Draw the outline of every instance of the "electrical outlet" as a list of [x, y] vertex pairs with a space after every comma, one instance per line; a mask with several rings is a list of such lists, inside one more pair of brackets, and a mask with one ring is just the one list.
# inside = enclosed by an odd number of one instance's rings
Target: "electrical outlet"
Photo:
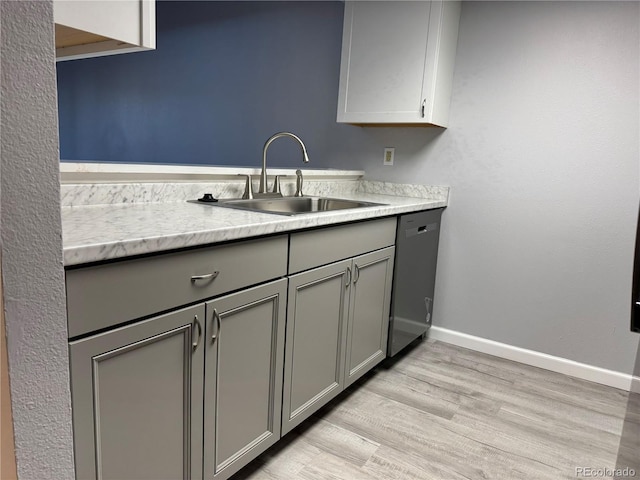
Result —
[[394, 158], [395, 148], [393, 147], [388, 147], [384, 149], [383, 165], [390, 166], [394, 165]]

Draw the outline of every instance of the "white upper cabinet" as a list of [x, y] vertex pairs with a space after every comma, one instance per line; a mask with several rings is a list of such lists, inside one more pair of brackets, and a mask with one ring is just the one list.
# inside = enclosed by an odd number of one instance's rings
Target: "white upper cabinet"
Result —
[[341, 123], [364, 124], [406, 124], [447, 126], [461, 4], [457, 1], [357, 1], [345, 1], [345, 9], [337, 120]]
[[54, 17], [56, 37], [56, 57], [58, 61], [107, 55], [152, 49], [155, 48], [156, 33], [155, 18], [155, 0], [54, 0]]

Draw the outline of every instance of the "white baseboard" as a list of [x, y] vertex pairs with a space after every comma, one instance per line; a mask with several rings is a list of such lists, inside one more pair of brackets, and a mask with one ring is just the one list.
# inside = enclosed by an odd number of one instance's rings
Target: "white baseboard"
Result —
[[441, 341], [473, 350], [571, 376], [624, 390], [640, 393], [640, 378], [632, 375], [605, 369], [589, 365], [531, 350], [521, 348], [471, 335], [439, 327], [432, 326], [429, 330], [429, 338]]

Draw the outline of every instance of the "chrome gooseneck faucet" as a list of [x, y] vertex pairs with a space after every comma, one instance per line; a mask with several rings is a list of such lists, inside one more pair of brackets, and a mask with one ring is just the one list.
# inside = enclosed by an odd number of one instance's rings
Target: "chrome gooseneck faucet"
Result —
[[300, 145], [302, 150], [303, 157], [303, 161], [308, 164], [309, 160], [308, 154], [305, 146], [303, 142], [299, 137], [292, 133], [288, 132], [279, 132], [270, 137], [265, 143], [263, 150], [263, 157], [262, 170], [260, 178], [260, 184], [259, 193], [267, 193], [267, 178], [266, 165], [267, 151], [269, 146], [272, 142], [278, 138], [287, 136], [292, 138], [297, 141]]

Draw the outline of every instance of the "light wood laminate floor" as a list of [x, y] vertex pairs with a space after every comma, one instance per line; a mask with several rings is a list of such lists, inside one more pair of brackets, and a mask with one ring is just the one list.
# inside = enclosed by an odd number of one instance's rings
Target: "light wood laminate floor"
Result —
[[[640, 428], [640, 414], [628, 411], [628, 393], [623, 391], [439, 342], [422, 341], [400, 356], [387, 360], [236, 475], [232, 480], [315, 479], [375, 480], [385, 479], [410, 480], [486, 479], [525, 480], [568, 479], [584, 477], [576, 468], [616, 468], [624, 419], [636, 435]], [[631, 445], [626, 466], [636, 469], [636, 477], [640, 479], [639, 452]]]

